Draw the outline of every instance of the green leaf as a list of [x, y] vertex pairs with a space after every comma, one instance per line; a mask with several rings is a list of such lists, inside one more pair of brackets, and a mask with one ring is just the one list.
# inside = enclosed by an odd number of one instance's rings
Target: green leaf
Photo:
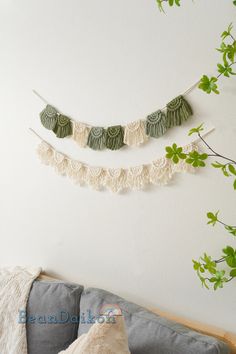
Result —
[[182, 160], [186, 159], [186, 157], [187, 155], [182, 152], [183, 150], [183, 148], [182, 147], [178, 147], [176, 143], [175, 143], [171, 146], [167, 146], [165, 149], [167, 153], [166, 156], [166, 158], [171, 159], [174, 164], [176, 164], [180, 161], [178, 160], [184, 159]]
[[233, 185], [234, 189], [235, 191], [236, 189], [236, 178]]
[[205, 92], [209, 94], [212, 92], [219, 94], [218, 87], [216, 83], [219, 80], [215, 77], [213, 77], [209, 78], [208, 76], [204, 75], [203, 76], [201, 79], [198, 87], [204, 91]]
[[230, 275], [232, 277], [236, 277], [236, 269], [232, 269], [234, 270], [231, 270]]
[[236, 176], [236, 171], [235, 167], [231, 164], [230, 165], [229, 163], [228, 168], [231, 173], [232, 174]]
[[203, 122], [201, 125], [195, 128], [193, 128], [189, 131], [188, 135], [191, 136], [193, 134], [197, 133], [197, 134], [204, 130], [203, 127]]
[[219, 212], [218, 210], [215, 214], [211, 212], [209, 212], [208, 211], [207, 216], [209, 220], [207, 224], [212, 224], [212, 226], [216, 226], [215, 225], [218, 221], [218, 216]]
[[236, 227], [228, 225], [226, 225], [225, 228], [228, 232], [234, 236], [236, 236]]
[[236, 268], [236, 250], [231, 247], [232, 246], [227, 246], [224, 250], [223, 248], [223, 253], [226, 255], [225, 260], [228, 266], [232, 268]]

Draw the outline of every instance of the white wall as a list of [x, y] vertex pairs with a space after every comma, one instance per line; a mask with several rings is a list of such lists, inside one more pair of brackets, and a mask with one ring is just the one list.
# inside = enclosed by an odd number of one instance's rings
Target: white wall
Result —
[[90, 286], [102, 287], [146, 306], [154, 306], [235, 331], [236, 291], [235, 282], [220, 291], [213, 293], [202, 289], [192, 269], [191, 260], [206, 251], [217, 257], [221, 255], [220, 248], [234, 241], [219, 226], [214, 229], [206, 225], [205, 212], [221, 208], [223, 218], [231, 224], [235, 219], [235, 199], [230, 182], [210, 167], [196, 175], [179, 175], [170, 186], [112, 196], [109, 192], [98, 192], [76, 186], [67, 179], [57, 176], [51, 169], [40, 164], [34, 151], [38, 141], [28, 130], [30, 126], [60, 149], [89, 163], [110, 166], [133, 165], [150, 161], [163, 154], [165, 146], [175, 141], [182, 144], [189, 128], [202, 122], [213, 123], [216, 129], [207, 140], [222, 153], [235, 156], [235, 104], [236, 80], [222, 79], [220, 83], [222, 91], [221, 96], [207, 95], [197, 89], [189, 95], [196, 116], [183, 127], [174, 129], [163, 138], [136, 149], [126, 149], [115, 152], [95, 152], [89, 149], [80, 149], [71, 141], [59, 141], [39, 125], [38, 113], [45, 106], [31, 91], [33, 87], [62, 111], [74, 118], [96, 125], [104, 125], [124, 123], [140, 118], [160, 107], [192, 85], [204, 73], [213, 74], [219, 55], [214, 49], [219, 43], [219, 35], [235, 17], [235, 10], [231, 2], [210, 0], [184, 1], [181, 9], [168, 9], [167, 14], [160, 14], [154, 0], [98, 0], [20, 0], [0, 0], [0, 54], [1, 140], [0, 209], [1, 265], [24, 264], [40, 265], [52, 274]]

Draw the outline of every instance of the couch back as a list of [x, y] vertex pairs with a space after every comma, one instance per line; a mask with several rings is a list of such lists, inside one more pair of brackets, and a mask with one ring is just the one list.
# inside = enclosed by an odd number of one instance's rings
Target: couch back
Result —
[[107, 306], [112, 305], [116, 305], [120, 307], [124, 316], [126, 324], [131, 354], [229, 354], [230, 351], [226, 344], [213, 337], [203, 335], [177, 323], [166, 319], [120, 297], [101, 289], [90, 288], [86, 289], [81, 285], [54, 280], [36, 280], [33, 284], [30, 294], [27, 309], [27, 328], [28, 354], [57, 354], [68, 347], [81, 334], [86, 333]]

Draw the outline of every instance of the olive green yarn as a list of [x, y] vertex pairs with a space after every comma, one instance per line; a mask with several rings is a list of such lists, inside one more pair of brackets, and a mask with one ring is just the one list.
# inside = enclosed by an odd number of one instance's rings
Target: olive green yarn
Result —
[[54, 132], [58, 138], [64, 138], [68, 136], [72, 135], [73, 131], [71, 119], [66, 116], [62, 115], [59, 115], [57, 119], [57, 122], [55, 127], [53, 130]]
[[111, 150], [117, 150], [124, 146], [124, 128], [120, 125], [116, 125], [118, 126], [112, 126], [107, 128], [106, 141], [106, 147]]
[[147, 116], [146, 121], [146, 135], [155, 138], [157, 138], [161, 136], [166, 132], [167, 128], [167, 120], [166, 116], [164, 112], [160, 110], [157, 111]]
[[92, 149], [95, 150], [101, 150], [105, 148], [106, 136], [106, 129], [105, 129], [101, 127], [92, 127], [90, 131], [88, 137], [87, 145]]
[[180, 125], [190, 117], [193, 113], [192, 109], [188, 102], [184, 99], [184, 97], [180, 95], [167, 104], [167, 124], [168, 128], [170, 128], [174, 126], [178, 126]]
[[47, 105], [45, 109], [40, 113], [40, 119], [42, 124], [46, 129], [53, 130], [55, 127], [57, 123], [58, 113], [56, 109], [52, 106], [51, 105]]

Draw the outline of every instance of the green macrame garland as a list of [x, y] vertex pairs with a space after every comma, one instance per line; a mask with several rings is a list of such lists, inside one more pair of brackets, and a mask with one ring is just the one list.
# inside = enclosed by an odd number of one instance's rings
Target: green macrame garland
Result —
[[58, 115], [57, 122], [55, 127], [53, 130], [57, 137], [60, 138], [64, 138], [68, 136], [72, 135], [73, 131], [71, 119], [66, 116], [62, 115]]
[[[189, 104], [181, 94], [166, 105], [167, 110], [166, 115], [161, 109], [147, 116], [145, 124], [145, 129], [146, 135], [155, 138], [162, 136], [166, 132], [168, 128], [181, 125], [185, 121], [193, 114], [191, 106]], [[117, 150], [124, 146], [124, 134], [125, 128], [119, 125], [106, 128], [100, 127], [91, 127], [88, 136], [87, 145], [94, 150], [101, 150], [106, 147], [111, 150]], [[41, 123], [45, 128], [53, 131], [58, 138], [64, 138], [73, 134], [73, 127], [72, 120], [66, 116], [60, 114], [52, 105], [47, 105], [45, 109], [40, 114]]]
[[190, 117], [193, 113], [191, 107], [188, 102], [184, 99], [184, 97], [180, 95], [167, 104], [167, 127], [170, 128], [174, 126], [178, 126], [180, 125]]
[[125, 145], [123, 141], [124, 141], [124, 129], [121, 125], [118, 125], [110, 127], [107, 128], [106, 141], [106, 147], [111, 150], [117, 150], [121, 148], [121, 147]]
[[40, 113], [40, 117], [42, 125], [47, 129], [51, 130], [55, 133], [58, 138], [64, 138], [68, 136], [72, 135], [73, 131], [71, 119], [66, 116], [59, 114], [57, 110], [52, 106], [51, 105], [47, 105], [45, 109]]
[[94, 150], [101, 150], [105, 148], [106, 138], [106, 129], [105, 129], [101, 127], [92, 127], [90, 131], [88, 137], [87, 145]]
[[55, 128], [57, 121], [58, 113], [56, 109], [53, 106], [47, 105], [45, 109], [40, 113], [40, 117], [42, 125], [47, 129], [52, 130]]
[[166, 116], [164, 112], [160, 110], [157, 111], [147, 116], [146, 125], [146, 135], [151, 136], [149, 137], [157, 138], [161, 136], [166, 132], [167, 128], [167, 121]]

